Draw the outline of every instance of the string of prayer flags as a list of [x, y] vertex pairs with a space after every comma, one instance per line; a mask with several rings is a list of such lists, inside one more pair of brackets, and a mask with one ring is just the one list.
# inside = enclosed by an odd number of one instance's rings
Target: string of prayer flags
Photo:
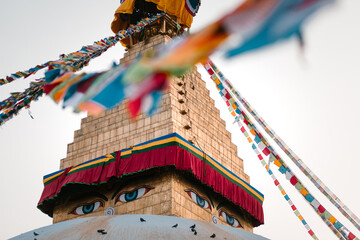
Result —
[[167, 87], [167, 79], [168, 75], [165, 73], [158, 73], [151, 75], [143, 81], [129, 83], [123, 82], [128, 70], [127, 66], [121, 65], [114, 65], [110, 70], [98, 73], [85, 74], [85, 73], [77, 75], [72, 72], [65, 72], [58, 69], [54, 69], [47, 72], [45, 81], [49, 84], [44, 86], [44, 91], [56, 102], [63, 100], [63, 107], [73, 106], [75, 112], [86, 111], [91, 115], [98, 115], [103, 111], [111, 109], [117, 106], [126, 98], [128, 99], [127, 104], [128, 110], [131, 117], [135, 118], [140, 111], [151, 115], [157, 108], [161, 99], [162, 93]]
[[15, 92], [14, 93], [10, 93], [11, 95], [10, 97], [6, 99], [1, 102], [0, 103], [0, 110], [6, 109], [11, 107], [12, 106], [19, 100], [25, 96], [25, 93]]
[[[96, 77], [100, 77], [101, 73], [93, 74], [88, 74], [74, 75], [74, 71], [78, 71], [92, 59], [99, 56], [109, 48], [119, 41], [130, 36], [133, 33], [142, 31], [145, 27], [165, 14], [158, 14], [156, 16], [140, 20], [136, 25], [131, 25], [128, 29], [120, 31], [116, 36], [103, 39], [91, 45], [84, 46], [79, 51], [71, 53], [67, 55], [62, 55], [60, 59], [55, 61], [50, 61], [42, 65], [38, 65], [30, 70], [13, 74], [5, 79], [0, 79], [0, 86], [21, 77], [27, 77], [32, 74], [45, 67], [49, 67], [49, 71], [45, 72], [45, 81], [34, 82], [30, 83], [30, 87], [22, 93], [12, 93], [10, 97], [0, 102], [0, 116], [0, 126], [17, 114], [24, 106], [29, 107], [30, 102], [36, 100], [43, 95], [44, 92], [52, 97], [55, 102], [59, 102], [60, 100], [64, 100], [64, 107], [69, 106], [74, 107], [74, 111], [79, 112], [81, 108], [85, 110], [89, 109], [90, 113], [97, 114], [103, 110], [112, 108], [123, 99], [122, 94], [116, 97], [110, 98], [111, 94], [106, 98], [108, 102], [101, 102], [101, 96], [95, 96], [95, 103], [98, 99], [98, 104], [88, 104], [82, 98]], [[142, 109], [150, 114], [154, 112], [162, 95], [157, 92], [142, 96], [145, 98]], [[116, 88], [117, 84], [111, 84], [101, 93], [104, 95], [110, 91], [119, 94], [119, 88]], [[80, 100], [82, 100], [81, 105], [77, 108]], [[157, 86], [153, 89], [160, 89], [161, 87]]]
[[[299, 0], [295, 1], [285, 0], [265, 0], [261, 1], [247, 0], [229, 14], [212, 24], [193, 36], [188, 38], [181, 43], [182, 47], [177, 48], [177, 51], [171, 51], [167, 58], [162, 58], [165, 60], [172, 60], [173, 63], [181, 63], [181, 56], [185, 56], [190, 58], [185, 64], [191, 64], [204, 60], [231, 34], [240, 34], [245, 40], [235, 48], [227, 52], [227, 56], [233, 56], [249, 50], [261, 47], [272, 43], [280, 39], [289, 37], [289, 36], [300, 33], [300, 27], [303, 21], [313, 12], [317, 9], [334, 0]], [[78, 70], [87, 65], [90, 60], [100, 55], [119, 41], [128, 37], [135, 32], [141, 31], [145, 26], [164, 15], [163, 13], [156, 16], [139, 21], [136, 25], [132, 25], [126, 30], [121, 30], [117, 35], [106, 38], [83, 47], [78, 51], [65, 55], [61, 55], [60, 59], [39, 65], [26, 71], [20, 71], [0, 80], [0, 85], [6, 84], [18, 78], [25, 77], [35, 73], [42, 68], [49, 66], [53, 68], [64, 67], [68, 67], [72, 71]], [[180, 60], [173, 60], [174, 56], [180, 57]], [[291, 17], [294, 21], [286, 21]], [[157, 63], [160, 64], [164, 63], [164, 60]], [[180, 52], [180, 56], [176, 55]]]
[[[310, 10], [330, 0], [300, 0], [296, 1], [284, 0], [273, 1], [267, 0], [259, 1], [247, 0], [229, 14], [209, 25], [199, 32], [179, 39], [157, 51], [147, 53], [126, 68], [119, 85], [117, 80], [110, 84], [106, 91], [111, 91], [110, 86], [115, 87], [118, 94], [133, 83], [138, 84], [143, 82], [151, 85], [151, 91], [128, 103], [131, 116], [137, 114], [142, 105], [147, 105], [146, 111], [153, 112], [160, 96], [159, 95], [166, 84], [162, 81], [146, 79], [156, 79], [160, 76], [180, 76], [197, 63], [206, 61], [210, 54], [214, 51], [232, 34], [242, 34], [245, 39], [256, 36], [263, 26], [274, 27], [279, 19], [268, 18], [256, 19], [260, 16], [274, 15], [280, 8], [282, 16], [296, 12], [301, 16], [298, 25], [309, 15]], [[98, 83], [104, 84], [112, 81], [108, 76], [112, 70], [102, 73], [96, 77], [86, 74], [77, 76], [72, 73], [87, 65], [90, 60], [98, 56], [119, 41], [128, 37], [135, 32], [140, 32], [143, 28], [166, 13], [162, 13], [155, 16], [141, 20], [137, 24], [119, 32], [116, 36], [103, 39], [91, 45], [84, 46], [78, 51], [65, 55], [61, 55], [60, 59], [43, 64], [49, 66], [49, 70], [59, 69], [65, 73], [51, 72], [60, 78], [53, 81], [47, 80], [47, 84], [43, 89], [57, 102], [65, 98], [65, 104], [75, 106], [75, 111], [86, 110], [94, 114], [117, 105], [122, 95], [112, 102], [107, 102], [99, 90]], [[240, 113], [233, 102], [229, 107], [233, 116]], [[282, 38], [280, 33], [273, 38]], [[259, 146], [264, 151], [269, 151], [263, 146]], [[96, 96], [93, 89], [100, 94]], [[230, 54], [237, 54], [241, 52], [237, 51]], [[84, 85], [89, 88], [84, 91]], [[154, 87], [155, 82], [160, 86]], [[95, 81], [89, 84], [90, 79]], [[6, 79], [2, 84], [8, 83]], [[79, 89], [73, 87], [75, 84]], [[256, 24], [249, 24], [256, 21]], [[146, 102], [141, 99], [148, 99]]]
[[[146, 79], [146, 74], [150, 75], [156, 72], [172, 72], [176, 71], [180, 68], [180, 72], [183, 72], [181, 68], [188, 68], [197, 63], [205, 60], [219, 45], [225, 41], [230, 34], [236, 33], [239, 29], [235, 28], [232, 28], [230, 23], [237, 24], [244, 20], [242, 16], [247, 14], [246, 10], [249, 9], [255, 10], [250, 7], [256, 4], [252, 1], [248, 1], [239, 6], [236, 10], [210, 25], [206, 27], [201, 31], [173, 42], [169, 47], [164, 47], [157, 56], [153, 56], [145, 61], [140, 61], [135, 67], [130, 67], [128, 76], [132, 79], [131, 69], [135, 69], [138, 73], [139, 66], [143, 69], [151, 69], [151, 73], [147, 73], [139, 79]], [[71, 55], [62, 57], [69, 62], [73, 61], [81, 56], [83, 58], [83, 51], [80, 51], [75, 54], [69, 54]], [[95, 46], [89, 46], [84, 50], [88, 51], [92, 51]], [[119, 35], [121, 36], [123, 31], [120, 31]], [[77, 68], [74, 64], [70, 66]], [[256, 11], [260, 11], [259, 9], [255, 9]], [[229, 21], [232, 19], [237, 21]], [[143, 63], [145, 67], [141, 67]]]
[[40, 88], [44, 85], [43, 79], [40, 79], [36, 81], [38, 82], [32, 82], [30, 83], [30, 87], [28, 88], [23, 92], [13, 92], [9, 94], [12, 95], [8, 98], [0, 102], [0, 111], [4, 111], [10, 109], [16, 105], [16, 103], [33, 94]]
[[114, 36], [109, 37], [93, 43], [92, 45], [83, 46], [79, 51], [74, 52], [67, 55], [63, 55], [61, 59], [57, 61], [51, 63], [52, 68], [59, 67], [65, 67], [63, 65], [67, 66], [72, 71], [76, 71], [81, 69], [88, 64], [89, 61], [94, 58], [99, 56], [117, 43], [122, 40], [129, 37], [133, 34], [141, 31], [148, 25], [163, 16], [165, 14], [158, 14], [154, 16], [142, 19], [135, 25], [131, 25], [125, 30], [120, 31]]
[[228, 36], [227, 32], [222, 31], [221, 24], [217, 23], [214, 23], [197, 33], [187, 36], [183, 36], [174, 40], [156, 51], [149, 51], [135, 62], [129, 66], [128, 72], [124, 82], [137, 82], [142, 81], [151, 75], [160, 72], [166, 72], [172, 75], [180, 76], [190, 69], [196, 64], [208, 58], [208, 57]]
[[[105, 110], [116, 106], [125, 98], [130, 98], [127, 105], [131, 117], [134, 118], [141, 111], [150, 114], [156, 109], [161, 98], [161, 93], [167, 86], [167, 78], [171, 75], [180, 76], [190, 69], [196, 63], [206, 58], [215, 49], [211, 46], [217, 46], [228, 36], [225, 34], [218, 34], [219, 27], [217, 23], [209, 27], [207, 31], [203, 31], [192, 36], [181, 38], [168, 44], [159, 49], [151, 50], [140, 56], [129, 66], [119, 66], [114, 69], [104, 72], [97, 76], [95, 80], [87, 75], [79, 76], [75, 75], [71, 72], [61, 71], [53, 69], [46, 73], [46, 81], [48, 84], [44, 87], [48, 95], [58, 102], [64, 97], [64, 106], [66, 106], [68, 100], [72, 99], [71, 104], [75, 109], [75, 111], [87, 111], [91, 115], [96, 115]], [[89, 78], [87, 82], [94, 81], [89, 84], [87, 89], [82, 89], [82, 96], [79, 98], [77, 93], [76, 102], [74, 97], [68, 94], [67, 90], [78, 92], [71, 85], [84, 81], [84, 78]], [[114, 91], [118, 94], [116, 101], [109, 105], [104, 103], [113, 95], [105, 94], [105, 91]], [[111, 83], [116, 90], [104, 87]], [[208, 39], [211, 39], [210, 47], [205, 45]], [[201, 52], [195, 49], [201, 47]]]
[[33, 82], [31, 83], [29, 88], [28, 88], [22, 93], [13, 93], [12, 96], [5, 100], [1, 102], [0, 103], [0, 126], [4, 124], [4, 123], [12, 118], [19, 113], [20, 110], [25, 107], [25, 108], [29, 108], [32, 101], [37, 101], [39, 97], [43, 95], [43, 84], [44, 84], [41, 80], [38, 82]]
[[[118, 105], [125, 97], [129, 97], [128, 106], [129, 112], [132, 117], [136, 116], [140, 110], [151, 115], [157, 109], [162, 95], [161, 91], [165, 89], [167, 85], [166, 80], [167, 74], [156, 73], [152, 73], [147, 77], [148, 81], [139, 80], [139, 84], [132, 84], [128, 83], [122, 86], [122, 80], [125, 70], [117, 75], [119, 68], [128, 70], [122, 66], [116, 68], [114, 79], [114, 68], [102, 73], [86, 74], [75, 75], [74, 71], [80, 70], [91, 59], [99, 55], [120, 40], [128, 37], [135, 32], [139, 32], [147, 25], [165, 14], [159, 14], [159, 15], [139, 21], [135, 26], [131, 26], [126, 30], [122, 30], [114, 37], [106, 38], [91, 45], [85, 46], [79, 51], [66, 55], [62, 55], [60, 60], [47, 62], [43, 67], [49, 66], [49, 70], [45, 74], [45, 85], [42, 81], [41, 91], [36, 87], [36, 97], [28, 97], [20, 103], [16, 99], [20, 93], [13, 93], [12, 96], [0, 103], [0, 110], [6, 109], [1, 115], [1, 124], [10, 119], [20, 111], [25, 103], [28, 107], [28, 101], [37, 100], [45, 91], [56, 103], [64, 99], [64, 107], [70, 106], [74, 107], [74, 112], [88, 111], [90, 115], [96, 115], [105, 110], [110, 109]], [[27, 96], [30, 89], [34, 90], [34, 85], [24, 92], [21, 96]], [[28, 75], [36, 72], [30, 70]], [[182, 74], [184, 70], [176, 70]], [[137, 91], [133, 92], [136, 87]], [[125, 89], [128, 93], [126, 96]], [[128, 94], [132, 92], [131, 96]]]
[[15, 80], [23, 77], [26, 78], [31, 75], [36, 73], [38, 71], [48, 66], [49, 62], [42, 64], [29, 69], [30, 70], [23, 71], [19, 71], [10, 75], [11, 76], [7, 76], [4, 78], [0, 79], [0, 86], [11, 82]]
[[297, 36], [302, 46], [303, 42], [301, 27], [304, 21], [308, 17], [317, 10], [325, 5], [334, 2], [334, 0], [266, 0], [258, 1], [250, 0], [252, 1], [247, 1], [235, 11], [239, 11], [239, 14], [235, 14], [225, 20], [225, 26], [230, 32], [240, 34], [241, 40], [237, 45], [226, 52], [226, 57], [232, 57], [236, 55], [272, 44], [280, 40], [286, 39], [292, 36]]
[[[286, 164], [276, 152], [275, 150], [269, 143], [264, 136], [260, 133], [244, 111], [243, 111], [238, 103], [233, 98], [231, 93], [227, 90], [227, 86], [225, 82], [215, 74], [209, 63], [203, 65], [207, 71], [216, 85], [217, 89], [225, 102], [231, 99], [235, 102], [236, 107], [235, 111], [230, 112], [235, 117], [238, 115], [241, 120], [243, 121], [250, 131], [255, 137], [255, 139], [257, 135], [270, 151], [276, 158], [274, 161], [274, 165], [276, 165], [281, 173], [285, 174], [287, 180], [293, 183], [292, 184], [321, 218], [330, 228], [336, 236], [340, 238], [344, 237], [346, 239], [359, 239], [352, 233], [338, 220], [326, 209], [322, 206], [319, 202], [300, 181], [295, 175], [291, 169]], [[259, 159], [262, 160], [263, 158], [260, 153]], [[223, 96], [227, 96], [224, 99]], [[329, 221], [332, 224], [328, 224]]]
[[[216, 85], [217, 89], [225, 102], [227, 102], [231, 99], [235, 102], [230, 93], [224, 86], [224, 84], [222, 84], [220, 80], [211, 68], [209, 64], [205, 64], [204, 66], [207, 71]], [[231, 113], [235, 118], [237, 113], [238, 115], [239, 113], [239, 117], [242, 116], [242, 120], [252, 133], [256, 133], [254, 134], [261, 139], [262, 139], [262, 137], [251, 124], [251, 123], [250, 119], [244, 117], [245, 113], [241, 110], [241, 108], [239, 104], [237, 108], [238, 112], [232, 111]], [[246, 132], [245, 136], [250, 143], [251, 139], [247, 133]], [[275, 153], [271, 153], [278, 159], [280, 159], [280, 157]], [[339, 237], [341, 237], [341, 235], [336, 231], [333, 232]], [[260, 155], [259, 153], [258, 157], [261, 161], [263, 158], [261, 154]], [[257, 146], [253, 145], [252, 145], [253, 149]]]
[[130, 25], [126, 30], [122, 30], [115, 35], [101, 40], [96, 42], [95, 41], [93, 45], [89, 45], [81, 48], [79, 51], [72, 53], [63, 56], [60, 62], [65, 62], [67, 66], [69, 66], [72, 71], [81, 69], [88, 64], [89, 61], [94, 58], [99, 56], [117, 43], [122, 40], [129, 37], [136, 32], [143, 31], [144, 27], [148, 25], [164, 15], [165, 14], [157, 14], [156, 16], [145, 18], [141, 20], [135, 25]]
[[[264, 159], [261, 152], [259, 151], [257, 147], [253, 142], [253, 140], [249, 135], [246, 130], [242, 125], [240, 121], [239, 116], [237, 116], [235, 121], [237, 122], [240, 129], [243, 134], [248, 140], [251, 145], [252, 143], [252, 148], [254, 152], [258, 157], [261, 162], [261, 163], [265, 168], [268, 174], [269, 174], [273, 181], [275, 185], [281, 193], [291, 208], [296, 217], [299, 219], [306, 229], [310, 236], [314, 239], [318, 239], [317, 237], [300, 212], [296, 207], [288, 195], [279, 182], [276, 177], [270, 169], [268, 165]], [[275, 157], [271, 154], [272, 155], [268, 158], [273, 158]]]
[[67, 68], [72, 71], [80, 70], [87, 65], [90, 60], [94, 58], [99, 56], [113, 46], [118, 42], [128, 37], [134, 33], [139, 32], [144, 29], [144, 27], [148, 25], [165, 14], [158, 14], [156, 16], [140, 20], [136, 25], [131, 25], [125, 30], [120, 31], [119, 33], [114, 36], [111, 36], [95, 42], [91, 45], [84, 46], [79, 50], [66, 55], [62, 54], [58, 60], [53, 61], [49, 61], [43, 64], [38, 65], [25, 71], [19, 71], [8, 76], [4, 78], [0, 79], [0, 86], [11, 82], [15, 80], [23, 77], [25, 78], [29, 76], [46, 67], [51, 66], [51, 68]]
[[[241, 125], [240, 119], [245, 120], [242, 115], [235, 115], [243, 112], [240, 106], [239, 107], [231, 96], [230, 92], [225, 88], [221, 85], [220, 81], [217, 76], [211, 68], [209, 64], [204, 65], [204, 66], [214, 82], [221, 96], [228, 106], [233, 104], [235, 108], [228, 108], [229, 112], [235, 117], [235, 120], [238, 124], [242, 133], [247, 140], [251, 145], [253, 150], [267, 171], [267, 172], [273, 180], [274, 184], [276, 185], [286, 201], [290, 206], [295, 215], [297, 216], [304, 226], [309, 234], [313, 239], [318, 239], [317, 237], [298, 210], [291, 200], [289, 196], [285, 191], [273, 173], [269, 168], [267, 163], [265, 161], [262, 154], [266, 155], [265, 152], [261, 153], [258, 149], [259, 145], [257, 146], [253, 143], [259, 144], [261, 141], [258, 135], [257, 136], [253, 129], [249, 130], [254, 136], [255, 134], [254, 140], [250, 137], [248, 133], [242, 124]], [[268, 157], [273, 159], [272, 154]]]
[[315, 186], [319, 189], [321, 193], [325, 195], [330, 202], [360, 231], [360, 219], [338, 198], [321, 180], [296, 154], [276, 133], [256, 111], [249, 103], [224, 75], [221, 72], [211, 60], [208, 60], [208, 63], [215, 72], [219, 75], [222, 80], [228, 87], [231, 91], [242, 104], [247, 111], [251, 114], [258, 123], [286, 154], [295, 164], [305, 176], [307, 176]]
[[[86, 111], [91, 115], [96, 115], [105, 109], [109, 109], [115, 106], [124, 98], [123, 87], [120, 80], [118, 86], [114, 80], [118, 80], [121, 75], [122, 66], [117, 67], [115, 66], [108, 71], [104, 72], [88, 74], [82, 73], [84, 74], [77, 75], [72, 72], [65, 72], [53, 70], [50, 70], [46, 81], [48, 84], [44, 86], [46, 94], [52, 98], [55, 102], [59, 102], [60, 100], [64, 100], [64, 107], [69, 106], [74, 107], [75, 112]], [[112, 92], [108, 92], [109, 88], [108, 87], [110, 84]], [[119, 88], [115, 87], [119, 86]]]

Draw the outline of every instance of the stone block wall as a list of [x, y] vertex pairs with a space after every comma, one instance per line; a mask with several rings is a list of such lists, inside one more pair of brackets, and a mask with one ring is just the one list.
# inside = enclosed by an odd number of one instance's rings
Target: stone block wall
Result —
[[[216, 193], [211, 188], [206, 188], [190, 175], [183, 172], [176, 171], [170, 168], [161, 168], [143, 173], [139, 173], [115, 183], [104, 184], [96, 187], [88, 185], [85, 191], [83, 186], [77, 191], [73, 191], [73, 194], [59, 200], [54, 210], [53, 217], [54, 223], [84, 217], [103, 216], [110, 208], [114, 211], [114, 215], [137, 214], [168, 215], [209, 222], [213, 222], [214, 216], [219, 224], [230, 225], [222, 216], [221, 211], [225, 211], [239, 222], [246, 231], [253, 231], [249, 214], [244, 212], [241, 208], [235, 206], [223, 197]], [[141, 188], [147, 188], [148, 192], [129, 202], [123, 202], [119, 200], [121, 195]], [[80, 215], [76, 214], [76, 210], [82, 206], [98, 202], [102, 202], [91, 213]], [[192, 198], [188, 191], [191, 191], [208, 202], [207, 208], [200, 206], [196, 200], [195, 194]], [[141, 217], [146, 219], [146, 215]]]
[[[194, 70], [184, 76], [184, 79], [173, 78], [171, 83], [170, 94], [172, 114], [172, 120], [174, 123], [174, 131], [178, 133], [185, 138], [226, 167], [249, 183], [249, 177], [243, 172], [243, 160], [237, 156], [237, 146], [231, 142], [231, 134], [226, 129], [226, 122], [220, 118], [220, 111], [214, 106], [214, 101], [210, 96], [205, 84], [195, 66]], [[186, 130], [186, 126], [191, 127]]]
[[[98, 187], [94, 187], [88, 186], [84, 192], [84, 186], [82, 189], [83, 193], [74, 190], [72, 195], [59, 201], [54, 210], [53, 217], [53, 223], [84, 217], [103, 216], [109, 207], [114, 209], [114, 215], [133, 214], [172, 215], [172, 197], [173, 177], [171, 173], [166, 171], [161, 175], [158, 171], [149, 175], [142, 175], [140, 178], [138, 173], [135, 177], [126, 178], [126, 180], [119, 183], [109, 184], [104, 184]], [[138, 189], [143, 187], [148, 189], [147, 193], [135, 200], [127, 202], [118, 201], [121, 194]], [[79, 215], [75, 214], [74, 210], [81, 206], [96, 202], [96, 201], [100, 201], [101, 205], [91, 213], [83, 215]], [[99, 197], [101, 195], [107, 198], [106, 199]]]
[[[185, 178], [179, 174], [174, 174], [172, 180], [172, 215], [180, 217], [203, 221], [209, 222], [213, 222], [213, 217], [217, 216], [216, 217], [219, 224], [229, 225], [219, 212], [223, 209], [231, 216], [237, 219], [242, 226], [244, 230], [253, 232], [253, 227], [251, 224], [251, 222], [246, 214], [242, 214], [239, 210], [233, 207], [229, 203], [227, 204], [224, 197], [219, 196], [213, 191], [207, 191], [200, 185], [192, 182], [190, 178]], [[210, 207], [205, 209], [198, 205], [189, 195], [185, 190], [192, 190], [202, 198], [209, 202]], [[225, 202], [223, 206], [218, 209], [219, 204]]]
[[[112, 110], [95, 117], [87, 117], [81, 120], [81, 128], [74, 133], [74, 142], [68, 145], [67, 157], [61, 160], [60, 165], [60, 169], [75, 165], [115, 151], [130, 147], [137, 144], [165, 135], [176, 132], [191, 142], [233, 172], [249, 183], [249, 177], [243, 172], [243, 160], [237, 156], [237, 148], [231, 141], [231, 135], [226, 129], [225, 123], [220, 117], [219, 111], [214, 104], [214, 100], [210, 98], [209, 92], [206, 88], [205, 84], [195, 66], [194, 69], [180, 78], [173, 77], [170, 81], [170, 86], [162, 101], [161, 107], [156, 115], [149, 117], [143, 114], [138, 117], [137, 121], [134, 121], [129, 118], [124, 104]], [[128, 63], [134, 60], [137, 55], [145, 50], [154, 48], [171, 40], [169, 36], [160, 34], [150, 38], [147, 42], [143, 41], [132, 46], [125, 54], [119, 63]]]
[[[112, 110], [103, 113], [96, 117], [90, 116], [81, 120], [81, 128], [74, 133], [74, 139], [73, 143], [68, 144], [67, 153], [67, 157], [60, 161], [60, 169], [66, 168], [95, 158], [119, 150], [162, 136], [169, 134], [174, 132], [173, 125], [171, 120], [170, 97], [169, 92], [163, 96], [161, 107], [156, 115], [149, 117], [143, 114], [139, 115], [136, 121], [130, 119], [124, 104]], [[141, 42], [133, 46], [124, 56], [120, 61], [122, 63], [133, 61], [138, 54], [146, 49], [151, 49], [172, 39], [161, 34], [151, 39], [147, 44]]]
[[148, 117], [143, 114], [139, 116], [136, 121], [130, 120], [124, 104], [99, 116], [95, 117], [87, 117], [81, 120], [81, 128], [74, 133], [74, 139], [73, 143], [68, 144], [67, 153], [67, 157], [60, 162], [60, 169], [66, 168], [118, 150], [124, 149], [149, 140], [172, 133], [173, 131], [173, 127], [171, 121], [171, 110], [165, 106], [170, 104], [169, 94], [166, 94], [163, 98], [163, 103], [157, 114], [151, 117]]

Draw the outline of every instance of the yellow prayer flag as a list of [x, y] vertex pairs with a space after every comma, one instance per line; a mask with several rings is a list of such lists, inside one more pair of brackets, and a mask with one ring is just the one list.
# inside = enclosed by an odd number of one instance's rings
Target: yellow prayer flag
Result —
[[279, 167], [281, 167], [281, 165], [282, 165], [278, 159], [275, 159], [274, 164]]
[[303, 195], [306, 196], [308, 193], [308, 191], [304, 188], [299, 192]]
[[338, 220], [334, 217], [332, 215], [329, 219], [329, 223], [330, 222], [333, 224]]

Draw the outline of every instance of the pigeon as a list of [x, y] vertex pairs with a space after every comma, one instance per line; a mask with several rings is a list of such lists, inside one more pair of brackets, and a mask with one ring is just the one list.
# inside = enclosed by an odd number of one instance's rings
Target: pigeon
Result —
[[107, 231], [106, 233], [104, 229], [100, 229], [98, 230], [97, 231], [97, 232], [103, 234], [103, 235], [107, 234]]
[[196, 224], [193, 225], [189, 227], [192, 229], [193, 229], [197, 226], [196, 225]]
[[197, 233], [198, 232], [194, 231], [194, 235], [197, 235]]
[[211, 235], [210, 238], [215, 238], [216, 236], [215, 232], [214, 234]]
[[192, 233], [193, 232], [195, 232], [197, 231], [193, 228], [191, 228]]
[[175, 228], [179, 225], [177, 224], [176, 224], [171, 227], [174, 228]]
[[142, 222], [146, 222], [146, 220], [142, 218], [140, 218], [141, 223]]
[[34, 236], [38, 236], [39, 234], [35, 232], [33, 232]]

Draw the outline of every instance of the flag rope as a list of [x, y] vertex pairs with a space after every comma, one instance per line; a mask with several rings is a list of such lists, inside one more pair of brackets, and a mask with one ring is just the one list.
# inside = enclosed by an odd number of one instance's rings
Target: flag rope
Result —
[[4, 109], [8, 109], [13, 107], [17, 102], [23, 99], [27, 96], [32, 94], [33, 92], [37, 90], [37, 88], [42, 87], [44, 84], [44, 79], [37, 79], [36, 82], [32, 82], [30, 83], [30, 87], [24, 90], [26, 91], [22, 92], [14, 92], [10, 93], [11, 96], [1, 102], [0, 103], [0, 111]]
[[120, 41], [128, 37], [134, 33], [139, 32], [146, 26], [153, 22], [159, 18], [165, 15], [165, 13], [161, 13], [156, 16], [145, 18], [141, 20], [135, 25], [130, 25], [126, 30], [122, 30], [114, 36], [108, 37], [95, 42], [91, 45], [84, 46], [79, 50], [66, 55], [61, 55], [59, 59], [54, 61], [49, 61], [24, 71], [19, 71], [8, 76], [4, 78], [0, 79], [0, 86], [11, 82], [22, 77], [26, 78], [40, 70], [46, 67], [50, 66], [53, 68], [62, 68], [67, 67], [72, 71], [76, 71], [80, 70], [89, 63], [90, 60], [99, 56]]
[[[352, 240], [354, 239], [359, 239], [352, 233], [338, 220], [327, 210], [323, 207], [320, 203], [309, 191], [300, 181], [292, 171], [281, 158], [276, 152], [263, 135], [258, 131], [256, 127], [243, 110], [237, 100], [234, 100], [231, 93], [227, 90], [225, 82], [220, 80], [220, 79], [211, 67], [210, 63], [206, 63], [204, 66], [206, 70], [209, 74], [211, 78], [215, 83], [218, 91], [222, 98], [226, 103], [229, 108], [228, 109], [231, 113], [233, 117], [240, 116], [243, 121], [248, 128], [251, 133], [255, 136], [255, 141], [260, 149], [266, 156], [270, 155], [269, 161], [273, 162], [278, 167], [280, 172], [285, 175], [287, 180], [296, 188], [307, 201], [314, 210], [321, 218], [324, 222], [332, 231], [337, 237], [342, 238], [342, 236], [346, 239]], [[251, 141], [248, 139], [249, 143]]]
[[10, 97], [2, 102], [0, 102], [0, 110], [4, 110], [3, 111], [0, 115], [0, 126], [2, 125], [16, 115], [17, 115], [22, 108], [29, 108], [32, 101], [37, 101], [39, 97], [43, 96], [44, 90], [43, 92], [43, 87], [45, 84], [44, 79], [40, 79], [36, 81], [38, 82], [32, 82], [30, 83], [30, 87], [26, 89], [23, 93], [12, 93]]
[[320, 191], [357, 229], [360, 230], [360, 219], [338, 198], [320, 179], [296, 154], [275, 132], [256, 111], [249, 103], [222, 73], [210, 59], [208, 62], [214, 71], [219, 75], [221, 80], [226, 84], [231, 91], [258, 123], [286, 154], [295, 164], [305, 176], [307, 176], [310, 180]]
[[[119, 31], [119, 33], [112, 37], [105, 38], [96, 42], [92, 45], [83, 46], [79, 51], [71, 53], [67, 55], [62, 55], [60, 60], [53, 61], [49, 61], [43, 64], [39, 65], [26, 71], [23, 71], [12, 74], [4, 79], [0, 79], [0, 86], [11, 82], [22, 77], [26, 78], [27, 77], [46, 67], [50, 67], [53, 69], [59, 68], [68, 71], [70, 70], [74, 72], [81, 70], [81, 68], [87, 65], [90, 60], [100, 55], [118, 42], [130, 36], [134, 33], [142, 31], [146, 26], [165, 15], [165, 13], [162, 13], [155, 16], [142, 19], [135, 25], [131, 25], [128, 29]], [[36, 100], [43, 95], [44, 92], [42, 88], [45, 84], [43, 78], [35, 81], [38, 82], [31, 82], [30, 87], [21, 93], [11, 93], [11, 96], [0, 102], [0, 126], [17, 114], [24, 107], [29, 107], [31, 102]]]
[[254, 152], [257, 156], [261, 162], [261, 163], [269, 175], [272, 179], [275, 185], [281, 193], [286, 201], [288, 203], [296, 217], [299, 219], [306, 229], [309, 235], [314, 239], [318, 239], [314, 232], [296, 207], [295, 205], [290, 198], [290, 197], [285, 191], [268, 165], [265, 161], [260, 151], [259, 151], [257, 146], [253, 143], [254, 139], [250, 138], [248, 133], [242, 124], [241, 124], [239, 116], [236, 117], [236, 123], [237, 121], [239, 127], [245, 138], [247, 138], [250, 144], [252, 144], [252, 148]]

